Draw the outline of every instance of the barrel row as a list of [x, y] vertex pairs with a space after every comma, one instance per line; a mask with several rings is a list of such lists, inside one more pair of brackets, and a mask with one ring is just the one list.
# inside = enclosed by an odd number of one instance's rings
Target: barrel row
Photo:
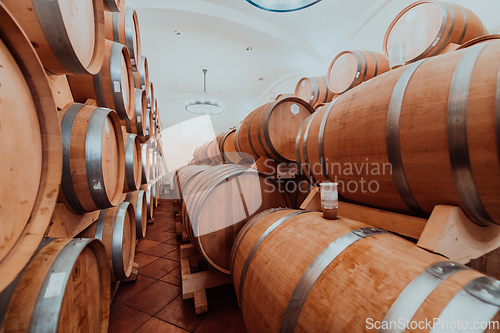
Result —
[[365, 332], [369, 331], [392, 332], [417, 331], [413, 323], [432, 322], [436, 331], [450, 329], [439, 325], [462, 322], [461, 328], [473, 327], [474, 323], [496, 320], [500, 314], [500, 282], [467, 267], [421, 249], [413, 243], [385, 231], [350, 219], [325, 220], [319, 212], [273, 209], [261, 213], [253, 218], [240, 230], [231, 252], [230, 265], [234, 286], [248, 332], [315, 332], [327, 330], [334, 332]]
[[276, 101], [292, 96], [300, 98], [315, 108], [321, 104], [330, 102], [343, 93], [371, 79], [388, 71], [423, 59], [453, 51], [463, 46], [468, 46], [482, 42], [486, 39], [498, 38], [497, 35], [485, 36], [489, 33], [479, 18], [470, 10], [457, 4], [434, 0], [415, 1], [398, 14], [391, 23], [384, 37], [383, 46], [384, 54], [371, 51], [348, 50], [337, 54], [331, 62], [326, 75], [313, 77], [304, 77], [299, 80], [293, 94], [280, 94], [276, 97]]
[[500, 40], [494, 39], [437, 57], [433, 57], [392, 71], [345, 93], [335, 101], [321, 108], [304, 122], [296, 142], [296, 152], [306, 175], [312, 182], [333, 181], [339, 182], [339, 193], [347, 200], [375, 207], [419, 215], [428, 216], [437, 204], [459, 205], [471, 220], [482, 226], [500, 223], [500, 156], [498, 136], [498, 76], [500, 72]]
[[187, 234], [191, 242], [214, 268], [229, 275], [229, 258], [234, 239], [239, 231], [251, 217], [269, 208], [286, 207], [290, 204], [288, 198], [284, 192], [279, 192], [276, 180], [268, 178], [254, 169], [239, 165], [230, 164], [214, 166], [199, 165], [186, 166], [176, 171], [175, 180], [181, 203], [181, 217]]

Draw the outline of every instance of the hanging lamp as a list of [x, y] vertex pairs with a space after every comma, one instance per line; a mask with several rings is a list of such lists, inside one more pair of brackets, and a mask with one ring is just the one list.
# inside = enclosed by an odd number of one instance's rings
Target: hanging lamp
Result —
[[306, 8], [315, 4], [322, 0], [245, 0], [255, 6], [259, 8], [267, 11], [278, 12], [288, 12], [300, 10]]
[[210, 115], [220, 114], [224, 111], [224, 107], [220, 104], [215, 102], [212, 97], [208, 93], [206, 87], [206, 79], [207, 69], [202, 69], [204, 76], [204, 88], [203, 92], [199, 95], [197, 97], [194, 101], [189, 102], [184, 108], [189, 112], [197, 114]]

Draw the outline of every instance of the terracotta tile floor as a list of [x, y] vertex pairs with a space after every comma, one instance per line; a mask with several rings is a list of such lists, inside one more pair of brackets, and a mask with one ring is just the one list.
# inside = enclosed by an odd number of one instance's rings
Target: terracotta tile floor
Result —
[[178, 240], [175, 231], [175, 220], [173, 216], [173, 201], [162, 199], [159, 206], [154, 212], [155, 223], [148, 225], [147, 236], [137, 244], [135, 261], [140, 265], [139, 277], [135, 283], [121, 283], [111, 307], [109, 333], [120, 333], [136, 332], [145, 333], [159, 333], [204, 332], [208, 333], [229, 332], [246, 332], [242, 316], [238, 306], [233, 286], [229, 285], [214, 288], [207, 290], [208, 312], [200, 315], [195, 315], [194, 310], [193, 299], [182, 300], [179, 249], [179, 245], [183, 243]]

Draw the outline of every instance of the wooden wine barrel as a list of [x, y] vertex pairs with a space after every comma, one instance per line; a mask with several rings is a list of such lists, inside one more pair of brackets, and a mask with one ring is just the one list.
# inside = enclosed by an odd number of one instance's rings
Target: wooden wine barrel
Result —
[[234, 239], [239, 231], [251, 217], [260, 212], [269, 208], [280, 207], [286, 207], [288, 203], [285, 194], [278, 192], [277, 183], [271, 178], [266, 178], [253, 169], [237, 165], [221, 165], [206, 169], [190, 181], [183, 193], [182, 216], [183, 223], [190, 240], [211, 265], [223, 273], [229, 274], [229, 258]]
[[[500, 282], [460, 264], [448, 261], [444, 257], [425, 251], [409, 241], [380, 229], [370, 227], [363, 223], [341, 217], [337, 221], [324, 220], [321, 213], [285, 209], [266, 211], [250, 220], [243, 228], [236, 239], [231, 258], [231, 273], [243, 316], [248, 332], [317, 332], [321, 331], [342, 332], [372, 332], [377, 331], [369, 324], [394, 321], [431, 321], [435, 318], [444, 321], [468, 321], [471, 328], [474, 321], [489, 321], [493, 318], [498, 318], [500, 302]], [[420, 332], [429, 330], [415, 330], [395, 329], [390, 330], [382, 329], [378, 332]]]
[[140, 188], [142, 177], [141, 145], [138, 136], [135, 134], [124, 133], [123, 135], [125, 147], [125, 177], [124, 181], [123, 192], [128, 192], [135, 191]]
[[68, 76], [68, 81], [75, 101], [83, 103], [90, 98], [96, 100], [98, 105], [102, 107], [107, 107], [116, 110], [121, 120], [131, 119], [134, 115], [135, 105], [135, 94], [133, 80], [132, 69], [127, 49], [124, 45], [105, 40], [105, 58], [101, 70], [95, 75], [74, 75]]
[[279, 101], [286, 98], [295, 97], [294, 93], [289, 93], [287, 94], [279, 94], [277, 95], [275, 100], [278, 101]]
[[315, 110], [301, 98], [293, 97], [276, 102], [267, 103], [250, 113], [241, 123], [235, 134], [236, 149], [252, 156], [256, 159], [262, 156], [267, 156], [281, 162], [294, 162], [296, 157], [294, 147], [297, 133], [302, 123]]
[[413, 3], [400, 12], [392, 22], [385, 35], [383, 45], [384, 55], [388, 58], [392, 68], [417, 61], [425, 58], [437, 55], [450, 43], [462, 44], [470, 40], [488, 33], [481, 21], [473, 12], [466, 8], [453, 3], [431, 0], [424, 0]]
[[219, 146], [219, 150], [221, 154], [222, 162], [226, 164], [236, 164], [240, 162], [241, 158], [236, 150], [235, 143], [235, 135], [236, 129], [232, 129], [217, 135], [217, 139]]
[[136, 227], [135, 214], [133, 206], [130, 202], [124, 201], [117, 206], [109, 209], [101, 210], [98, 220], [81, 233], [79, 237], [99, 239], [105, 246], [108, 260], [108, 264], [111, 274], [111, 282], [122, 280], [128, 278], [131, 274], [134, 261], [136, 242]]
[[125, 6], [125, 0], [104, 0], [104, 8], [106, 11], [113, 12], [121, 12], [124, 10]]
[[196, 175], [202, 172], [209, 167], [206, 165], [190, 165], [179, 168], [175, 171], [174, 176], [174, 184], [176, 184], [177, 190], [179, 194], [179, 197], [182, 202], [183, 198], [183, 194], [189, 183]]
[[126, 118], [126, 119], [121, 121], [122, 125], [125, 126], [128, 133], [133, 133], [143, 137], [146, 135], [146, 121], [150, 121], [147, 117], [146, 98], [146, 94], [144, 90], [140, 89], [135, 89], [134, 114], [131, 119]]
[[19, 25], [7, 10], [5, 5], [0, 1], [0, 98], [1, 102], [0, 123], [0, 154], [2, 159], [0, 170], [2, 177], [0, 189], [0, 219], [2, 227], [0, 242], [0, 291], [10, 284], [28, 262], [39, 244], [50, 221], [55, 205], [55, 200], [60, 184], [62, 168], [62, 141], [56, 108], [44, 70], [33, 47]]
[[304, 125], [298, 139], [297, 150], [307, 175], [315, 182], [329, 180], [339, 182], [339, 192], [345, 199], [374, 207], [426, 216], [439, 204], [460, 206], [471, 220], [481, 225], [500, 224], [500, 151], [499, 120], [497, 111], [500, 40], [493, 40], [436, 57], [429, 58], [422, 62], [394, 70], [349, 91], [327, 106], [316, 112]]
[[348, 90], [353, 88], [358, 85], [390, 70], [389, 63], [387, 59], [380, 53], [369, 51], [344, 51], [337, 55], [332, 61], [328, 70], [327, 79], [329, 89], [336, 94], [341, 94]]
[[141, 181], [142, 184], [147, 184], [149, 180], [150, 176], [150, 163], [148, 155], [148, 147], [146, 143], [142, 143], [144, 144], [141, 144], [141, 160], [142, 164]]
[[207, 148], [207, 152], [208, 158], [213, 162], [211, 163], [219, 164], [223, 162], [223, 160], [219, 147], [219, 143], [216, 138], [210, 141]]
[[148, 135], [145, 137], [149, 140], [154, 139], [155, 132], [153, 116], [153, 115], [150, 109], [148, 113], [148, 121], [149, 119], [147, 126]]
[[96, 74], [102, 66], [105, 51], [104, 40], [104, 28], [103, 5], [102, 0], [58, 0], [48, 1], [26, 0], [2, 0], [4, 4], [19, 23], [31, 42], [44, 66], [50, 72], [57, 75], [70, 74]]
[[132, 192], [127, 193], [125, 200], [126, 201], [131, 203], [134, 209], [135, 215], [135, 221], [136, 239], [141, 239], [146, 236], [147, 224], [147, 202], [144, 190], [139, 189], [139, 190]]
[[148, 100], [148, 106], [151, 110], [153, 106], [152, 102], [156, 101], [155, 100], [154, 90], [153, 83], [151, 80], [149, 83], [149, 95], [147, 96]]
[[159, 179], [156, 179], [153, 183], [152, 188], [154, 189], [153, 192], [154, 208], [156, 208], [159, 206], [160, 190], [160, 184]]
[[320, 76], [318, 77], [305, 77], [299, 80], [296, 86], [295, 92], [295, 96], [305, 101], [310, 105], [314, 107], [317, 103], [327, 103], [333, 100], [336, 95], [329, 89], [326, 76]]
[[295, 209], [299, 209], [302, 204], [309, 194], [313, 187], [305, 177], [298, 177], [294, 179], [289, 179], [280, 184], [282, 190], [288, 194], [290, 203], [292, 204], [289, 206]]
[[492, 34], [490, 35], [486, 35], [472, 39], [469, 41], [459, 46], [456, 50], [459, 50], [464, 49], [471, 46], [482, 43], [497, 39], [500, 39], [500, 34]]
[[119, 202], [123, 191], [125, 174], [125, 151], [122, 132], [118, 116], [113, 110], [76, 103], [70, 103], [61, 111], [64, 115], [61, 122], [61, 129], [63, 141], [63, 169], [61, 182], [62, 198], [70, 210], [80, 214], [100, 209], [104, 209], [116, 206]]
[[144, 184], [141, 189], [145, 192], [145, 194], [147, 205], [147, 218], [148, 220], [152, 220], [154, 215], [153, 216], [154, 206], [154, 201], [151, 184]]
[[135, 88], [145, 90], [146, 94], [146, 99], [149, 94], [150, 85], [149, 82], [149, 71], [147, 58], [145, 56], [141, 56], [141, 60], [139, 64], [138, 71], [133, 73], [134, 77], [134, 82]]
[[154, 164], [155, 162], [153, 157], [154, 155], [154, 149], [152, 148], [148, 148], [148, 154], [147, 154], [149, 161], [149, 176], [148, 183], [151, 183], [154, 178]]
[[105, 248], [100, 241], [89, 239], [58, 239], [44, 238], [31, 261], [12, 284], [0, 294], [2, 312], [0, 316], [0, 332], [4, 333], [13, 332], [107, 332], [108, 328], [110, 304], [110, 276]]
[[141, 54], [141, 41], [138, 18], [136, 11], [130, 7], [126, 7], [124, 11], [120, 12], [112, 12], [114, 13], [105, 12], [105, 38], [112, 41], [125, 45], [128, 49], [130, 54], [130, 60], [134, 71], [137, 71], [140, 66]]

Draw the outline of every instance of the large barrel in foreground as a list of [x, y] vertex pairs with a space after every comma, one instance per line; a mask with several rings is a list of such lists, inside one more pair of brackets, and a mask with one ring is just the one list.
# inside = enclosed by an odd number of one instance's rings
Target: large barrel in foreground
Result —
[[63, 139], [63, 170], [61, 184], [61, 192], [63, 200], [71, 210], [79, 214], [96, 210], [109, 208], [115, 206], [119, 203], [122, 194], [125, 175], [125, 152], [122, 132], [117, 114], [112, 110], [76, 103], [70, 103], [62, 110], [64, 114], [61, 123], [61, 128]]
[[468, 9], [457, 4], [432, 0], [425, 0], [412, 3], [397, 15], [390, 25], [385, 35], [383, 45], [384, 53], [393, 67], [402, 65], [440, 54], [449, 43], [462, 44], [474, 38], [479, 37], [488, 33], [478, 16]]
[[498, 115], [500, 52], [500, 40], [492, 40], [391, 71], [345, 93], [335, 101], [317, 111], [304, 125], [297, 141], [297, 150], [306, 173], [313, 182], [329, 180], [339, 182], [339, 193], [347, 200], [375, 207], [426, 216], [437, 206], [443, 204], [460, 206], [471, 220], [481, 225], [500, 224], [500, 119]]
[[211, 265], [220, 271], [229, 274], [229, 258], [234, 239], [239, 231], [251, 217], [260, 212], [269, 208], [286, 207], [288, 203], [285, 194], [279, 192], [276, 182], [272, 179], [266, 178], [253, 169], [236, 165], [222, 165], [209, 168], [192, 178], [190, 182], [182, 190], [183, 201], [182, 206], [182, 218], [185, 228], [190, 240]]
[[110, 275], [105, 250], [100, 241], [89, 239], [49, 239], [43, 240], [33, 258], [16, 280], [5, 290], [0, 294], [0, 298], [3, 311], [0, 315], [0, 333], [17, 332], [108, 332], [108, 327], [110, 304]]
[[4, 4], [20, 24], [32, 43], [45, 68], [51, 73], [60, 75], [65, 74], [96, 74], [100, 69], [103, 62], [104, 50], [104, 16], [102, 0], [56, 0], [48, 1], [26, 0], [2, 0]]
[[0, 95], [2, 111], [0, 113], [0, 155], [2, 159], [0, 166], [1, 181], [0, 192], [1, 207], [0, 212], [1, 229], [0, 246], [0, 291], [12, 281], [28, 262], [39, 244], [48, 225], [56, 203], [55, 199], [61, 179], [62, 165], [62, 140], [56, 108], [45, 73], [32, 45], [17, 23], [6, 10], [4, 4], [0, 2]]
[[[243, 227], [234, 243], [231, 259], [231, 275], [248, 332], [375, 332], [423, 332], [415, 329], [414, 325], [397, 329], [380, 329], [383, 322], [429, 322], [464, 322], [473, 327], [474, 322], [488, 323], [492, 319], [498, 320], [500, 303], [500, 282], [460, 264], [447, 261], [441, 256], [427, 252], [410, 242], [390, 233], [349, 219], [325, 220], [319, 212], [288, 210], [268, 210], [256, 216]], [[498, 327], [487, 332], [498, 331]]]
[[295, 151], [295, 141], [298, 130], [305, 119], [314, 112], [313, 108], [303, 100], [299, 98], [293, 97], [274, 102], [267, 103], [250, 113], [241, 123], [235, 134], [236, 149], [256, 159], [263, 156], [267, 156], [281, 162], [294, 162], [296, 158]]

